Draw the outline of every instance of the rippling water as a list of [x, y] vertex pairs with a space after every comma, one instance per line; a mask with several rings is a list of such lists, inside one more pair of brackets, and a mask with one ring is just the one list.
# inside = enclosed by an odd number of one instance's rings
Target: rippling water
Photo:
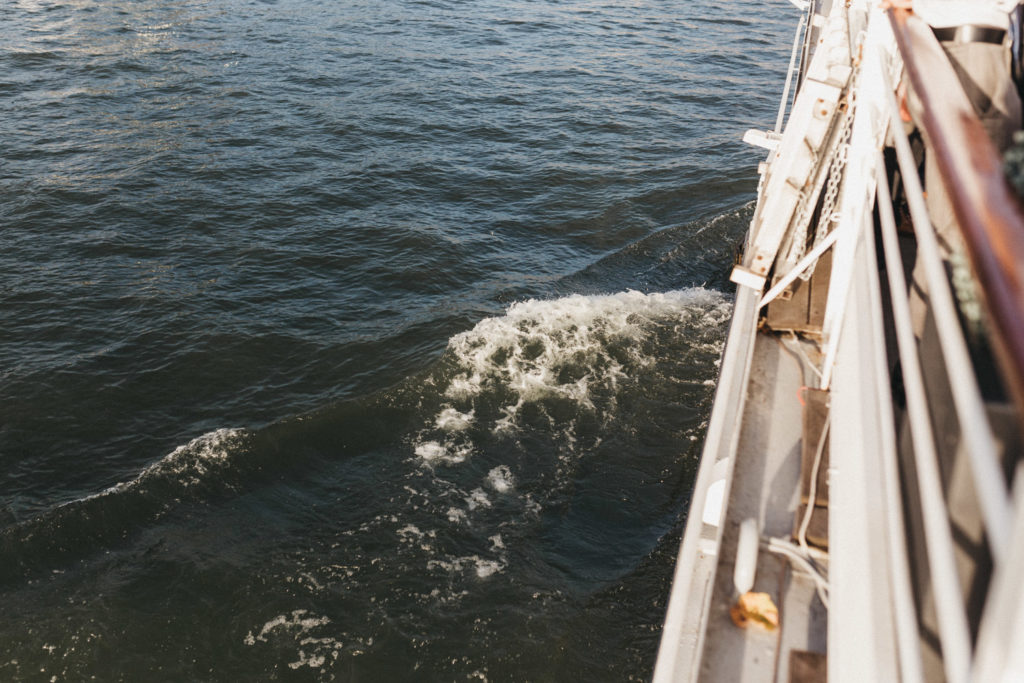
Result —
[[0, 517], [0, 678], [7, 680], [620, 680], [649, 678], [730, 306], [725, 272], [749, 217], [759, 155], [738, 141], [746, 127], [771, 125], [796, 17], [786, 3], [460, 1], [10, 0], [0, 7]]

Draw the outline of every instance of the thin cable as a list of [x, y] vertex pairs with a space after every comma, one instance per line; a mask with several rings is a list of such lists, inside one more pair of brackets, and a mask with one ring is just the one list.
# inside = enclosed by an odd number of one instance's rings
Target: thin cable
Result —
[[822, 377], [822, 373], [815, 365], [806, 354], [801, 345], [796, 333], [791, 331], [790, 333], [792, 341], [796, 342], [796, 349], [798, 353], [802, 358], [806, 364], [806, 367], [810, 368], [820, 380]]
[[799, 529], [797, 538], [799, 545], [804, 552], [810, 555], [810, 551], [806, 539], [806, 533], [814, 510], [817, 490], [817, 480], [825, 444], [830, 427], [831, 413], [829, 413], [820, 436], [812, 469], [809, 493], [809, 497]]
[[766, 544], [768, 550], [777, 554], [784, 555], [809, 576], [815, 584], [818, 597], [827, 610], [830, 606], [829, 597], [829, 586], [827, 578], [823, 576], [817, 567], [802, 554], [801, 550], [787, 541], [777, 538], [769, 538]]

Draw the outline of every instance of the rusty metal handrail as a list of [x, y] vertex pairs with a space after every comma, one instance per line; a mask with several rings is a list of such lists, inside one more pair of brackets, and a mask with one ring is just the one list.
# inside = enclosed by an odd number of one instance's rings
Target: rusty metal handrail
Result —
[[[947, 57], [927, 25], [913, 16], [898, 10], [889, 15], [907, 72], [924, 108], [922, 122], [929, 146], [928, 153], [934, 155], [971, 256], [979, 259], [973, 264], [996, 329], [994, 340], [1001, 351], [1024, 350], [1024, 255], [1015, 263], [1002, 263], [1000, 259], [1024, 248], [1024, 238], [1004, 254], [999, 251], [1000, 244], [1017, 233], [1024, 237], [1024, 217], [1002, 174], [999, 155], [970, 104]], [[933, 233], [921, 198], [917, 194], [918, 215], [911, 208], [940, 344], [953, 392], [952, 396], [965, 444], [990, 548], [997, 563], [1005, 556], [1012, 512], [995, 440], [990, 428], [963, 334], [954, 312], [954, 304]], [[1012, 384], [1024, 377], [1024, 362], [1015, 363], [1013, 356], [1005, 355], [1001, 358], [1011, 361], [1003, 371]], [[896, 117], [895, 103], [890, 94], [891, 116]], [[928, 79], [921, 78], [923, 65], [928, 67]]]
[[911, 83], [923, 105], [922, 124], [961, 229], [973, 271], [982, 291], [982, 300], [994, 329], [993, 345], [1009, 390], [1020, 412], [1024, 415], [1024, 210], [1004, 176], [1000, 154], [984, 129], [943, 50], [929, 27], [906, 9], [892, 9], [889, 13], [891, 25]]

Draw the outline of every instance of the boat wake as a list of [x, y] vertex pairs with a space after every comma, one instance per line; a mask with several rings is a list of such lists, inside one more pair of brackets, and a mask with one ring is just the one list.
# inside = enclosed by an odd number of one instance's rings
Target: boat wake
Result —
[[[341, 468], [331, 492], [350, 499], [353, 472], [374, 482], [363, 517], [344, 521], [349, 505], [328, 506], [331, 528], [280, 570], [279, 585], [295, 586], [295, 600], [286, 614], [266, 612], [253, 622], [243, 642], [264, 654], [275, 652], [282, 663], [329, 672], [342, 654], [370, 654], [373, 640], [411, 633], [428, 620], [448, 622], [446, 636], [412, 635], [406, 662], [449, 660], [459, 670], [456, 641], [484, 639], [500, 651], [501, 634], [525, 629], [534, 611], [560, 610], [567, 602], [600, 605], [618, 600], [602, 591], [632, 575], [648, 581], [640, 567], [678, 520], [688, 487], [731, 304], [723, 294], [698, 288], [654, 294], [634, 292], [522, 302], [452, 338], [442, 358], [429, 372], [388, 393], [383, 403], [410, 406], [405, 429], [366, 461]], [[275, 626], [299, 609], [304, 619], [320, 619], [308, 631]], [[402, 675], [382, 661], [369, 665], [382, 677]]]
[[[551, 301], [528, 301], [512, 305], [504, 316], [482, 320], [474, 329], [453, 337], [438, 371], [428, 380], [441, 402], [431, 423], [415, 436], [415, 454], [430, 463], [459, 464], [473, 453], [472, 437], [467, 436], [472, 425], [490, 432], [493, 437], [538, 427], [565, 436], [566, 446], [577, 447], [577, 428], [581, 420], [600, 425], [615, 421], [620, 385], [636, 383], [663, 353], [662, 347], [678, 336], [687, 337], [689, 354], [717, 354], [720, 341], [719, 330], [732, 308], [723, 294], [698, 288], [646, 295], [635, 291], [603, 296], [571, 296]], [[671, 380], [661, 374], [648, 380], [663, 383]], [[591, 428], [598, 440], [600, 430]]]
[[[58, 576], [85, 583], [118, 567], [140, 573], [155, 565], [181, 566], [189, 581], [206, 581], [210, 558], [254, 596], [232, 620], [231, 641], [260, 659], [330, 678], [337, 664], [358, 655], [375, 678], [399, 678], [418, 662], [452, 661], [451, 676], [471, 665], [458, 659], [457, 641], [481, 641], [476, 651], [497, 653], [491, 665], [529, 669], [529, 661], [501, 661], [499, 643], [505, 632], [531, 633], [538, 614], [615, 613], [616, 592], [667, 579], [655, 570], [643, 569], [685, 510], [731, 305], [729, 296], [696, 286], [661, 292], [627, 291], [520, 301], [451, 338], [441, 356], [424, 371], [391, 388], [256, 429], [217, 429], [178, 447], [128, 480], [0, 531], [0, 584]], [[621, 629], [624, 649], [641, 662], [650, 632], [642, 621]], [[444, 639], [418, 630], [439, 620], [447, 625]], [[662, 236], [655, 249], [670, 249], [671, 240]], [[395, 648], [408, 650], [396, 665]], [[618, 266], [632, 267], [627, 253]]]

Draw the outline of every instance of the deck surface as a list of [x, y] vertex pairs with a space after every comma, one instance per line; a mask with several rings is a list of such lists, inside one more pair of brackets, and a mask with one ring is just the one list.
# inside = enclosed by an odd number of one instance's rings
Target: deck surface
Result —
[[739, 525], [745, 518], [757, 518], [763, 537], [790, 538], [800, 494], [802, 411], [799, 391], [808, 381], [805, 359], [796, 351], [795, 341], [784, 341], [773, 334], [759, 333], [755, 344], [753, 366], [758, 370], [751, 375], [724, 528], [701, 663], [701, 681], [789, 681], [790, 650], [825, 652], [826, 616], [809, 579], [790, 570], [788, 560], [761, 550], [754, 590], [768, 593], [779, 607], [782, 627], [772, 633], [758, 628], [741, 629], [734, 624], [727, 612], [736, 599], [733, 577]]

